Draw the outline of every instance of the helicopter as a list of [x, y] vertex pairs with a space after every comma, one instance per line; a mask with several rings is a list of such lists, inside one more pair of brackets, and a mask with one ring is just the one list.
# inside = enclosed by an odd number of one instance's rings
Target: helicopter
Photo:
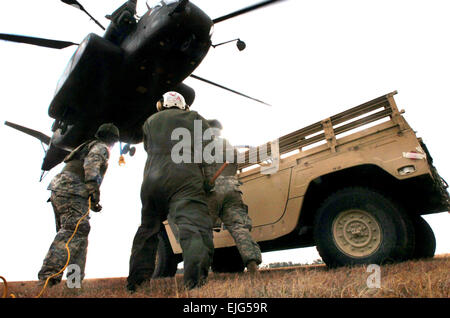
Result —
[[211, 48], [234, 41], [239, 50], [244, 50], [246, 45], [240, 38], [213, 45], [211, 39], [214, 25], [221, 22], [283, 0], [267, 0], [216, 18], [212, 19], [198, 7], [188, 0], [171, 0], [147, 1], [147, 12], [139, 18], [136, 14], [137, 0], [128, 0], [111, 14], [105, 17], [111, 21], [106, 29], [76, 0], [60, 0], [66, 4], [73, 6], [87, 14], [95, 23], [105, 31], [103, 37], [93, 33], [88, 34], [81, 43], [0, 33], [0, 40], [29, 44], [56, 49], [62, 49], [72, 46], [78, 46], [66, 67], [56, 86], [55, 94], [48, 108], [48, 114], [54, 121], [51, 128], [52, 137], [38, 131], [8, 121], [4, 124], [36, 138], [48, 146], [41, 167], [42, 175], [60, 163], [74, 148], [93, 137], [97, 129], [102, 123], [112, 122], [120, 129], [120, 142], [127, 144], [120, 150], [122, 154], [134, 155], [135, 147], [130, 146], [142, 142], [142, 126], [145, 120], [156, 111], [155, 103], [166, 91], [176, 91], [184, 95], [187, 105], [192, 105], [195, 98], [195, 90], [182, 82], [188, 77], [193, 78], [267, 105], [267, 103], [193, 74]]

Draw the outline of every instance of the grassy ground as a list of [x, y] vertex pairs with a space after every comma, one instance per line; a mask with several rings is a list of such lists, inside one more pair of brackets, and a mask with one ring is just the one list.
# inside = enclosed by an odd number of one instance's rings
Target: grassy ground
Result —
[[[257, 275], [251, 275], [247, 273], [233, 274], [210, 274], [208, 282], [205, 286], [189, 291], [183, 288], [183, 275], [178, 275], [174, 278], [157, 279], [143, 284], [134, 294], [130, 294], [125, 290], [126, 278], [90, 279], [85, 280], [81, 289], [71, 289], [67, 287], [64, 280], [60, 285], [46, 289], [42, 297], [59, 298], [75, 297], [88, 298], [126, 298], [130, 297], [137, 298], [143, 297], [164, 298], [299, 298], [307, 297], [334, 298], [450, 298], [450, 254], [445, 254], [432, 259], [412, 261], [402, 263], [380, 266], [380, 288], [369, 288], [366, 281], [374, 272], [368, 271], [368, 266], [358, 266], [333, 269], [328, 269], [324, 266], [313, 266], [263, 270]], [[8, 282], [8, 295], [12, 293], [18, 298], [29, 298], [37, 296], [41, 289], [34, 280], [30, 282]], [[0, 292], [4, 290], [4, 286], [0, 283]]]

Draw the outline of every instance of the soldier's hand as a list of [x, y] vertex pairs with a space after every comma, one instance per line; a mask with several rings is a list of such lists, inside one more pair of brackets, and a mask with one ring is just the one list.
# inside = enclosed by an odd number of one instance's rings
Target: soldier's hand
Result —
[[102, 206], [98, 203], [96, 204], [94, 204], [91, 208], [92, 211], [95, 212], [100, 212], [102, 210]]
[[100, 200], [100, 194], [99, 185], [95, 182], [89, 182], [85, 184], [88, 192], [88, 195], [91, 199], [91, 205], [94, 206], [98, 204]]
[[203, 187], [206, 193], [208, 193], [214, 188], [214, 184], [211, 185], [209, 181], [207, 180], [205, 180], [203, 184]]

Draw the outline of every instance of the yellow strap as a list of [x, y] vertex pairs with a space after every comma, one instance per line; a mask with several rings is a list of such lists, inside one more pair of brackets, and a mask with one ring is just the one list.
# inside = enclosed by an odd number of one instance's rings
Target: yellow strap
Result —
[[[4, 284], [4, 288], [2, 298], [7, 298], [8, 290], [8, 285], [6, 279], [2, 276], [0, 276], [0, 279], [3, 280]], [[13, 294], [10, 294], [11, 299], [12, 298], [16, 298], [17, 297]]]

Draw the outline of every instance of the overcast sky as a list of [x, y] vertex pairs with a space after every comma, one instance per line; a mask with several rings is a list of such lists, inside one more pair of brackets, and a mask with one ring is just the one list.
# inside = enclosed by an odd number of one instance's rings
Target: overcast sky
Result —
[[[219, 118], [224, 126], [224, 134], [232, 143], [255, 145], [278, 137], [395, 90], [398, 108], [405, 109], [405, 118], [427, 145], [439, 172], [445, 179], [450, 180], [448, 123], [450, 100], [450, 64], [449, 21], [450, 3], [445, 0], [385, 0], [371, 1], [349, 0], [320, 0], [310, 1], [289, 0], [215, 25], [213, 44], [237, 38], [247, 42], [247, 49], [239, 53], [234, 45], [212, 48], [194, 74], [230, 87], [270, 103], [272, 107], [260, 105], [190, 78], [185, 82], [196, 90], [196, 100], [192, 108], [207, 118]], [[62, 164], [51, 170], [43, 182], [39, 182], [40, 168], [44, 154], [41, 144], [35, 139], [4, 126], [3, 121], [8, 120], [49, 134], [53, 120], [46, 114], [57, 83], [75, 48], [55, 50], [0, 41], [0, 110], [2, 150], [0, 158], [2, 195], [2, 208], [0, 214], [0, 274], [10, 280], [35, 280], [43, 259], [55, 234], [54, 216], [50, 204], [46, 203], [49, 193], [46, 189], [52, 177], [61, 170]], [[100, 214], [91, 213], [91, 228], [86, 273], [86, 278], [127, 276], [132, 241], [140, 221], [140, 201], [139, 194], [146, 155], [140, 143], [135, 158], [126, 157], [126, 166], [118, 167], [119, 147], [113, 148], [109, 169], [101, 189], [103, 210]], [[39, 1], [22, 0], [3, 2], [0, 14], [0, 33], [11, 33], [79, 42], [90, 32], [102, 35], [103, 31], [81, 12], [56, 0]], [[257, 0], [193, 0], [213, 19], [259, 1]], [[448, 212], [425, 217], [434, 230], [437, 240], [437, 253], [450, 253], [449, 218]], [[319, 257], [314, 248], [263, 254], [263, 262], [290, 261], [296, 262], [311, 261]], [[109, 23], [104, 17], [122, 4], [124, 0], [80, 0], [84, 7], [105, 26]], [[139, 0], [139, 13], [144, 14], [145, 2]]]

